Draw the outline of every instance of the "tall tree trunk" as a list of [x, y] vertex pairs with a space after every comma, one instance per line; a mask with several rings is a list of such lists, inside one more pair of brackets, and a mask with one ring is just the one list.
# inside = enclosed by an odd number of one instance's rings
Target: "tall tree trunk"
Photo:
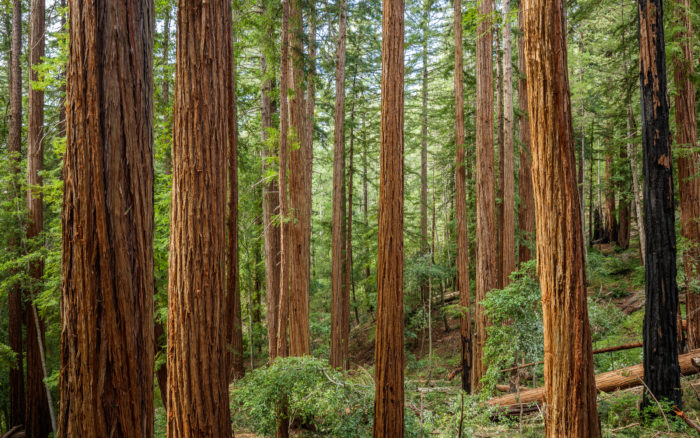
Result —
[[[428, 62], [429, 16], [430, 9], [432, 2], [428, 0], [423, 4], [422, 31], [422, 78], [421, 93], [422, 97], [421, 114], [421, 163], [420, 178], [421, 182], [420, 191], [420, 249], [421, 255], [425, 256], [429, 251], [428, 242], [428, 224], [427, 205], [428, 201], [427, 196], [427, 178], [428, 132]], [[428, 291], [428, 278], [424, 274], [421, 279], [421, 298], [425, 302]]]
[[[457, 226], [457, 287], [460, 293], [460, 304], [463, 310], [460, 316], [460, 330], [462, 381], [462, 389], [467, 392], [471, 392], [471, 370], [472, 338], [470, 297], [469, 260], [469, 250], [466, 201], [465, 158], [464, 106], [463, 83], [463, 52], [462, 29], [462, 13], [461, 0], [454, 0], [454, 10], [453, 17], [455, 41], [455, 69], [454, 76], [456, 155], [455, 166], [455, 211]], [[435, 225], [435, 220], [433, 216], [433, 229]]]
[[305, 118], [305, 129], [304, 146], [306, 153], [306, 175], [304, 188], [308, 203], [307, 214], [308, 212], [308, 223], [305, 229], [305, 233], [304, 238], [307, 243], [309, 250], [309, 262], [307, 268], [307, 278], [309, 283], [312, 277], [311, 267], [314, 266], [314, 277], [315, 275], [315, 258], [311, 258], [311, 243], [312, 187], [313, 161], [313, 146], [315, 114], [315, 96], [316, 90], [315, 86], [316, 66], [316, 7], [315, 0], [303, 3], [309, 8], [308, 17], [308, 27], [309, 31], [308, 42], [308, 51]]
[[612, 180], [612, 156], [610, 151], [606, 151], [605, 174], [605, 208], [607, 241], [611, 242], [617, 242], [618, 226], [616, 215], [616, 205], [614, 187]]
[[471, 384], [473, 389], [477, 388], [486, 369], [483, 359], [483, 351], [486, 339], [488, 320], [481, 302], [485, 297], [487, 292], [498, 287], [498, 269], [497, 248], [493, 242], [496, 235], [495, 210], [493, 122], [493, 63], [492, 0], [478, 0], [478, 12], [480, 16], [477, 27], [476, 66], [477, 70], [476, 83], [477, 105], [476, 137], [477, 155], [476, 183], [477, 187], [477, 233], [476, 246], [477, 262], [476, 271], [480, 273], [476, 283], [475, 328], [473, 350]]
[[677, 326], [678, 292], [676, 280], [676, 251], [675, 220], [669, 123], [669, 109], [666, 96], [667, 90], [662, 0], [638, 0], [639, 22], [639, 60], [642, 116], [642, 135], [644, 174], [644, 223], [646, 238], [645, 292], [646, 296], [645, 315], [643, 328], [644, 352], [644, 372], [645, 390], [642, 403], [644, 407], [654, 403], [653, 399], [666, 399], [681, 408], [680, 371], [678, 362], [677, 337]]
[[502, 286], [507, 286], [510, 282], [510, 275], [515, 268], [515, 242], [514, 159], [514, 127], [512, 53], [510, 8], [510, 0], [502, 0], [503, 28], [503, 97], [504, 108], [503, 149], [503, 177], [502, 181], [503, 193], [502, 204], [503, 208], [502, 237], [501, 243], [502, 253]]
[[[22, 97], [21, 47], [22, 33], [22, 0], [12, 0], [12, 26], [11, 31], [12, 37], [10, 59], [9, 86], [10, 98], [10, 118], [8, 138], [8, 150], [10, 157], [10, 172], [15, 178], [19, 176], [21, 157]], [[10, 426], [25, 424], [25, 394], [23, 364], [22, 322], [22, 293], [19, 284], [10, 285], [8, 296], [8, 327], [9, 345], [17, 359], [10, 369], [9, 375], [10, 385]], [[20, 232], [20, 224], [16, 223], [9, 239], [9, 244], [11, 252], [19, 248]], [[13, 181], [13, 188], [9, 194], [11, 202], [15, 202], [20, 195], [19, 187]]]
[[168, 437], [231, 437], [231, 430], [228, 397], [228, 382], [226, 292], [226, 241], [226, 174], [227, 144], [230, 140], [230, 81], [226, 78], [232, 73], [231, 54], [231, 4], [222, 0], [206, 3], [190, 0], [179, 0], [175, 97], [174, 102], [172, 210], [170, 238], [168, 340]]
[[346, 368], [349, 368], [349, 356], [348, 352], [349, 342], [349, 319], [350, 307], [349, 303], [350, 293], [352, 292], [353, 305], [356, 321], [359, 325], [359, 317], [355, 292], [353, 277], [352, 240], [353, 204], [354, 155], [354, 142], [355, 112], [356, 95], [354, 91], [356, 87], [357, 72], [355, 71], [353, 78], [353, 89], [350, 119], [350, 141], [349, 145], [347, 175], [348, 180], [347, 187], [348, 203], [346, 237], [346, 287], [345, 285], [348, 300], [347, 311], [347, 338], [344, 343], [345, 348]]
[[[630, 234], [630, 202], [628, 194], [628, 183], [625, 181], [619, 183], [620, 194], [618, 218], [617, 238], [617, 242], [620, 247], [625, 250], [629, 248]], [[620, 158], [622, 163], [625, 163], [629, 160], [626, 147], [622, 147], [620, 150]]]
[[[278, 188], [278, 181], [270, 179], [263, 184], [263, 227], [265, 263], [266, 313], [269, 358], [271, 363], [277, 355], [277, 340], [279, 309], [280, 283], [280, 226], [272, 218], [280, 214], [279, 204], [281, 195]], [[270, 160], [275, 157], [275, 148], [269, 144], [269, 130], [272, 126], [272, 115], [275, 110], [271, 96], [273, 91], [274, 81], [270, 76], [267, 65], [267, 56], [264, 52], [261, 58], [261, 72], [264, 79], [261, 96], [261, 124], [263, 148], [263, 172], [267, 174], [267, 169], [271, 167]], [[266, 0], [262, 0], [261, 5], [264, 16], [267, 12]], [[269, 33], [273, 30], [268, 28]]]
[[[497, 140], [498, 156], [498, 171], [495, 200], [497, 215], [497, 223], [496, 227], [497, 233], [497, 273], [496, 288], [503, 288], [503, 247], [505, 231], [503, 226], [504, 220], [504, 207], [503, 203], [504, 191], [503, 183], [504, 177], [504, 119], [503, 96], [503, 72], [502, 67], [503, 53], [501, 49], [501, 28], [498, 22], [494, 22], [494, 26], [496, 30], [496, 81], [497, 86], [495, 99], [496, 99]], [[492, 0], [495, 9], [496, 0]]]
[[63, 174], [64, 181], [62, 275], [63, 282], [61, 306], [62, 318], [59, 437], [153, 436], [153, 404], [154, 346], [153, 303], [154, 279], [153, 239], [154, 221], [153, 196], [153, 96], [152, 65], [154, 8], [152, 2], [99, 0], [91, 2], [72, 0], [70, 4], [70, 40], [67, 83], [67, 135]]
[[347, 291], [343, 276], [345, 256], [343, 249], [344, 236], [342, 230], [342, 223], [345, 219], [343, 212], [344, 208], [343, 183], [345, 169], [344, 162], [344, 111], [345, 89], [346, 28], [346, 0], [340, 0], [338, 38], [336, 57], [335, 86], [336, 86], [334, 125], [334, 157], [333, 180], [332, 235], [331, 286], [331, 328], [330, 365], [335, 368], [344, 368], [346, 362], [344, 341], [347, 339], [346, 334], [349, 328], [345, 323], [344, 317]]
[[527, 0], [523, 2], [525, 14], [524, 37], [528, 83], [528, 101], [533, 158], [533, 183], [535, 191], [538, 272], [542, 294], [545, 359], [544, 364], [546, 411], [546, 436], [551, 437], [600, 437], [601, 433], [596, 404], [596, 396], [591, 337], [587, 311], [584, 253], [580, 204], [577, 186], [576, 163], [567, 68], [566, 27], [563, 1]]
[[228, 176], [227, 259], [226, 309], [225, 313], [226, 329], [226, 340], [229, 369], [228, 373], [229, 379], [238, 379], [244, 376], [242, 318], [239, 278], [238, 231], [238, 141], [236, 83], [236, 62], [232, 44], [230, 40], [226, 52], [229, 57], [230, 70], [225, 78], [228, 102], [227, 114], [228, 118]]
[[[43, 90], [34, 89], [30, 82], [38, 80], [38, 74], [35, 69], [41, 64], [45, 46], [44, 34], [45, 30], [45, 0], [32, 0], [31, 5], [30, 70], [29, 103], [27, 137], [28, 150], [27, 169], [27, 181], [28, 185], [27, 202], [29, 219], [27, 229], [27, 239], [36, 239], [43, 230], [43, 209], [41, 191], [42, 181], [40, 173], [43, 169], [43, 145], [44, 95]], [[44, 321], [38, 317], [38, 312], [33, 302], [36, 292], [40, 289], [44, 268], [43, 258], [29, 265], [30, 284], [27, 293], [25, 308], [27, 378], [25, 432], [29, 438], [46, 438], [50, 432], [56, 432], [52, 428], [52, 413], [48, 404], [47, 389], [44, 383], [45, 373], [44, 338]]]
[[627, 142], [626, 147], [629, 158], [629, 162], [632, 178], [632, 190], [635, 210], [635, 214], [640, 243], [640, 256], [642, 265], [645, 265], [646, 237], [646, 233], [643, 223], [642, 203], [643, 204], [639, 190], [639, 181], [637, 161], [637, 151], [636, 146], [632, 140], [634, 133], [634, 117], [632, 107], [628, 104], [627, 113], [628, 111], [627, 126]]
[[700, 178], [697, 174], [700, 170], [700, 158], [695, 148], [697, 144], [697, 133], [695, 97], [692, 79], [694, 75], [692, 44], [693, 39], [690, 0], [678, 0], [674, 6], [676, 13], [675, 20], [682, 30], [676, 33], [673, 38], [680, 43], [681, 53], [674, 56], [674, 81], [677, 91], [675, 98], [675, 108], [678, 149], [677, 158], [681, 215], [681, 233], [689, 241], [690, 245], [683, 258], [687, 289], [686, 294], [686, 310], [688, 322], [688, 349], [700, 348], [700, 288], [697, 283], [700, 279]]
[[[534, 239], [535, 235], [535, 224], [534, 195], [532, 183], [532, 159], [529, 127], [526, 70], [526, 62], [524, 48], [524, 20], [522, 8], [518, 11], [518, 23], [520, 34], [518, 41], [518, 68], [519, 72], [518, 87], [518, 98], [519, 114], [518, 118], [519, 136], [521, 147], [519, 157], [519, 170], [518, 187], [520, 202], [518, 214], [518, 224], [521, 235], [519, 247], [519, 264], [534, 258], [532, 249], [535, 245]], [[521, 5], [525, 0], [520, 0]]]
[[383, 0], [383, 19], [381, 97], [380, 170], [378, 214], [377, 299], [377, 318], [375, 348], [375, 395], [373, 437], [378, 438], [402, 438], [404, 433], [404, 399], [403, 282], [404, 248], [403, 243], [404, 183], [404, 0]]
[[311, 156], [310, 145], [304, 139], [306, 120], [306, 109], [303, 72], [304, 63], [302, 39], [303, 28], [301, 0], [291, 0], [289, 11], [289, 23], [291, 27], [290, 52], [291, 74], [288, 82], [295, 90], [289, 104], [291, 125], [294, 141], [300, 146], [290, 149], [289, 168], [289, 205], [295, 219], [288, 223], [290, 230], [290, 285], [289, 304], [290, 354], [297, 357], [310, 353], [309, 315], [310, 229], [311, 197], [309, 180], [311, 177], [309, 163]]

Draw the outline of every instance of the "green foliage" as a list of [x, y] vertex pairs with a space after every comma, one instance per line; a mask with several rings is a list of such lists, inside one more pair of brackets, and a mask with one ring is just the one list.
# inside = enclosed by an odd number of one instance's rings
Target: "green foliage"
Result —
[[511, 274], [511, 283], [504, 289], [490, 291], [482, 303], [491, 322], [484, 350], [484, 357], [489, 369], [484, 379], [485, 387], [491, 388], [504, 376], [499, 370], [525, 359], [526, 362], [538, 361], [543, 355], [543, 336], [541, 294], [539, 284], [536, 275], [536, 260], [531, 260], [521, 265], [520, 269]]
[[[371, 436], [374, 400], [374, 386], [371, 376], [365, 373], [352, 377], [330, 368], [327, 361], [308, 356], [302, 357], [277, 358], [273, 365], [255, 370], [247, 374], [245, 378], [238, 382], [232, 394], [232, 409], [235, 428], [253, 431], [264, 436], [274, 436], [277, 418], [280, 414], [278, 401], [286, 399], [288, 403], [288, 418], [314, 428], [318, 434], [343, 437], [355, 436], [356, 437]], [[414, 414], [408, 409], [406, 415], [406, 436], [417, 436], [417, 422]]]

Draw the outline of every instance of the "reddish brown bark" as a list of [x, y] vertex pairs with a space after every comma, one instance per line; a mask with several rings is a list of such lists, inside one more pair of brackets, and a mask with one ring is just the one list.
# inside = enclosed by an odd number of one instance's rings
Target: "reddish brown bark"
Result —
[[612, 179], [612, 155], [608, 152], [606, 152], [605, 183], [606, 188], [605, 195], [606, 236], [606, 240], [610, 242], [617, 242], [618, 226], [616, 215], [616, 204], [614, 186]]
[[488, 319], [480, 302], [485, 298], [487, 292], [498, 286], [498, 265], [497, 250], [494, 237], [497, 233], [495, 221], [496, 214], [495, 202], [493, 124], [494, 120], [493, 109], [494, 90], [492, 77], [493, 67], [492, 45], [493, 39], [492, 24], [493, 0], [478, 0], [479, 17], [477, 28], [476, 66], [477, 70], [476, 82], [477, 101], [476, 140], [477, 154], [476, 163], [477, 207], [476, 270], [479, 274], [476, 283], [475, 322], [471, 376], [472, 389], [476, 389], [486, 371], [485, 365], [482, 359], [488, 323]]
[[[28, 154], [27, 163], [27, 181], [28, 187], [27, 198], [28, 214], [27, 235], [28, 239], [36, 238], [43, 229], [43, 208], [40, 188], [42, 184], [40, 173], [43, 169], [43, 146], [44, 94], [42, 90], [34, 89], [31, 85], [31, 81], [38, 81], [38, 74], [34, 67], [42, 63], [42, 57], [44, 56], [45, 6], [44, 0], [32, 0], [31, 5], [30, 60], [31, 70], [30, 74], [28, 124], [27, 133]], [[26, 405], [25, 432], [29, 438], [44, 438], [52, 431], [51, 414], [49, 410], [46, 387], [43, 381], [45, 375], [43, 363], [45, 359], [43, 352], [44, 344], [44, 324], [38, 313], [33, 300], [41, 285], [44, 267], [43, 259], [30, 264], [29, 271], [30, 280], [25, 307], [27, 380], [26, 385]]]
[[191, 0], [180, 0], [178, 7], [178, 20], [175, 97], [174, 102], [172, 209], [170, 233], [168, 343], [168, 437], [231, 437], [231, 430], [228, 397], [228, 365], [226, 349], [227, 327], [225, 277], [226, 255], [225, 246], [227, 143], [229, 139], [230, 107], [231, 41], [231, 4], [223, 0], [205, 3]]
[[532, 164], [528, 111], [526, 68], [523, 33], [524, 29], [523, 13], [521, 8], [518, 13], [518, 24], [521, 35], [518, 39], [518, 68], [519, 72], [518, 89], [518, 103], [520, 116], [518, 116], [519, 136], [521, 148], [519, 155], [519, 169], [518, 188], [520, 201], [518, 213], [518, 224], [520, 232], [519, 255], [519, 264], [534, 258], [533, 249], [535, 245], [535, 224], [534, 197], [531, 172]]
[[[10, 173], [18, 177], [21, 149], [22, 111], [22, 77], [20, 60], [21, 56], [21, 45], [22, 5], [20, 0], [12, 0], [12, 24], [11, 31], [12, 37], [10, 59], [9, 85], [10, 97], [10, 118], [8, 138], [8, 152], [10, 156]], [[10, 426], [25, 424], [25, 395], [23, 363], [22, 320], [22, 294], [19, 284], [11, 285], [8, 295], [8, 343], [16, 357], [16, 361], [10, 368], [9, 376], [10, 386]], [[17, 250], [19, 243], [19, 222], [9, 238], [9, 250]], [[15, 201], [20, 195], [18, 187], [14, 186], [9, 194], [10, 200]]]
[[381, 83], [380, 177], [378, 210], [377, 305], [377, 322], [375, 348], [375, 395], [373, 437], [378, 438], [402, 438], [404, 430], [404, 383], [403, 300], [403, 266], [404, 262], [403, 243], [404, 173], [404, 141], [403, 137], [404, 117], [404, 0], [383, 0], [382, 76]]
[[503, 28], [503, 47], [504, 51], [502, 60], [503, 82], [503, 167], [501, 183], [503, 189], [502, 198], [503, 213], [501, 227], [501, 262], [502, 286], [507, 286], [510, 282], [510, 275], [515, 268], [515, 242], [514, 159], [514, 126], [512, 56], [510, 0], [502, 0]]
[[344, 160], [345, 149], [344, 140], [345, 65], [346, 49], [346, 2], [341, 0], [336, 58], [335, 84], [336, 88], [335, 102], [333, 188], [332, 225], [331, 286], [331, 328], [330, 365], [335, 368], [345, 367], [347, 347], [346, 343], [349, 327], [346, 323], [345, 314], [345, 306], [349, 304], [347, 286], [343, 272], [346, 268], [345, 263], [346, 255], [343, 250], [343, 242], [345, 238], [342, 228], [342, 222], [345, 221], [344, 210], [343, 182], [345, 169]]
[[675, 105], [677, 151], [676, 155], [677, 159], [681, 216], [681, 233], [690, 243], [683, 256], [687, 288], [686, 305], [688, 324], [688, 348], [693, 349], [700, 347], [700, 288], [697, 283], [700, 279], [700, 178], [697, 174], [700, 170], [700, 160], [697, 151], [693, 149], [697, 144], [697, 129], [695, 107], [695, 87], [692, 81], [694, 74], [694, 65], [692, 47], [692, 21], [690, 17], [691, 5], [689, 0], [677, 0], [675, 7], [676, 14], [675, 19], [681, 30], [674, 35], [674, 39], [680, 43], [681, 53], [673, 57], [674, 73], [674, 82], [677, 90], [674, 101]]
[[66, 120], [67, 134], [63, 173], [64, 187], [63, 216], [61, 371], [59, 389], [61, 395], [58, 433], [59, 437], [153, 436], [153, 160], [153, 87], [152, 82], [153, 2], [100, 0], [91, 2], [72, 0], [69, 5], [70, 39], [68, 71]]
[[545, 359], [546, 436], [599, 437], [601, 433], [597, 410], [590, 327], [588, 322], [585, 280], [584, 251], [581, 214], [576, 176], [576, 166], [567, 65], [565, 12], [563, 1], [525, 0], [522, 7], [525, 12], [524, 38], [528, 84], [528, 105], [532, 137], [533, 167], [533, 180], [536, 215], [538, 273], [542, 293]]
[[293, 219], [288, 222], [290, 241], [290, 265], [289, 326], [290, 356], [301, 356], [310, 353], [309, 315], [310, 231], [311, 203], [311, 166], [311, 145], [304, 139], [307, 122], [303, 72], [304, 63], [302, 37], [303, 33], [302, 10], [301, 0], [291, 0], [289, 9], [290, 41], [290, 70], [289, 85], [295, 90], [289, 103], [290, 121], [293, 142], [299, 147], [292, 147], [289, 153], [289, 204]]

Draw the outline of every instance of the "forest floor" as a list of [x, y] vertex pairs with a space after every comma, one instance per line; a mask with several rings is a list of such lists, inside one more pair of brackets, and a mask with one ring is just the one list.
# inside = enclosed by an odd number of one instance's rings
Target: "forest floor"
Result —
[[[540, 410], [513, 417], [494, 416], [493, 412], [474, 407], [485, 407], [485, 398], [460, 400], [459, 386], [461, 377], [456, 371], [460, 364], [459, 320], [434, 310], [432, 314], [432, 352], [427, 329], [406, 341], [406, 409], [419, 422], [407, 436], [429, 436], [456, 437], [460, 412], [465, 412], [461, 422], [464, 437], [538, 437], [544, 435], [544, 422]], [[634, 242], [629, 249], [624, 251], [611, 245], [598, 245], [587, 252], [587, 276], [589, 300], [589, 313], [594, 349], [641, 341], [644, 301], [644, 271], [639, 262], [638, 242]], [[640, 414], [641, 388], [637, 387], [611, 393], [601, 393], [598, 397], [598, 407], [604, 437], [691, 437], [700, 435], [678, 419], [660, 416], [651, 421], [643, 422]], [[350, 349], [351, 369], [348, 376], [360, 376], [370, 389], [374, 352], [374, 322], [371, 317], [358, 324], [353, 320]], [[642, 348], [595, 355], [595, 373], [614, 370], [642, 362]], [[683, 377], [684, 411], [687, 417], [700, 423], [700, 376]], [[251, 438], [264, 435], [255, 435], [256, 425], [237, 420], [235, 416], [244, 412], [234, 406], [232, 410], [237, 437]], [[543, 385], [541, 365], [533, 373], [523, 372], [528, 387]], [[156, 436], [165, 431], [165, 415], [161, 406], [156, 415]], [[318, 344], [315, 355], [323, 355], [324, 335], [313, 341]], [[320, 434], [304, 430], [294, 430], [292, 436], [319, 436]], [[371, 425], [364, 424], [369, 429], [342, 436], [370, 436]], [[266, 365], [263, 354], [257, 367]], [[350, 408], [344, 408], [337, 415], [346, 415]], [[678, 284], [682, 293], [684, 285]]]

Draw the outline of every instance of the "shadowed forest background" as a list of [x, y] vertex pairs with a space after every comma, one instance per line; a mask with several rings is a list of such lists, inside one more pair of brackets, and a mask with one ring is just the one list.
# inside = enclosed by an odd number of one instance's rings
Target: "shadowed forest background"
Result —
[[560, 436], [568, 423], [570, 436], [697, 436], [700, 428], [700, 164], [697, 132], [700, 7], [694, 0], [493, 0], [290, 0], [176, 1], [0, 0], [0, 435], [4, 438], [63, 436], [260, 436]]

